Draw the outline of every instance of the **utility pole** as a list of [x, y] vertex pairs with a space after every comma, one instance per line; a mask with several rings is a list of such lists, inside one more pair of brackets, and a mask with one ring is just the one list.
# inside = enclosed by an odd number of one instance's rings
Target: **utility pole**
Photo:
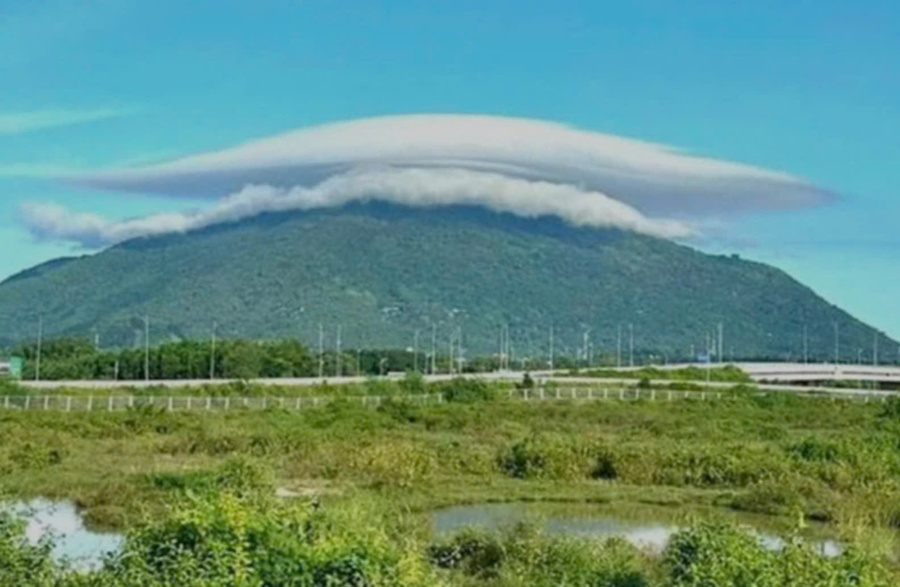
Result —
[[448, 365], [448, 374], [453, 374], [454, 347], [454, 332], [451, 325], [449, 337], [449, 343], [448, 348], [449, 352]]
[[318, 344], [319, 356], [318, 375], [321, 380], [324, 375], [324, 350], [323, 346], [324, 342], [324, 338], [323, 325], [319, 322], [319, 333]]
[[590, 329], [586, 329], [583, 333], [583, 342], [582, 340], [583, 348], [582, 353], [586, 366], [589, 366], [589, 341]]
[[630, 367], [634, 367], [634, 332], [633, 323], [629, 323], [629, 363]]
[[499, 334], [499, 338], [498, 359], [499, 363], [498, 370], [503, 372], [504, 368], [505, 345], [504, 332], [505, 325], [501, 325]]
[[336, 378], [341, 376], [341, 334], [341, 325], [337, 325], [336, 340], [335, 371]]
[[457, 330], [457, 359], [459, 366], [457, 373], [462, 374], [462, 365], [464, 361], [463, 352], [462, 340], [463, 338], [462, 327], [458, 325]]
[[149, 381], [150, 377], [149, 368], [149, 355], [150, 357], [149, 343], [150, 325], [149, 316], [145, 314], [144, 320], [145, 324], [144, 343], [145, 341], [145, 362], [144, 367], [145, 377], [145, 381]]
[[835, 369], [839, 363], [840, 359], [839, 338], [839, 325], [836, 320], [834, 323], [834, 336], [835, 334], [834, 343], [834, 357]]
[[[549, 367], [552, 372], [554, 368], [554, 335], [553, 328], [554, 327], [550, 326], [549, 331]], [[898, 354], [900, 354], [900, 350], [898, 350]]]
[[622, 335], [622, 326], [620, 322], [617, 327], [617, 360], [616, 364], [618, 369], [621, 369], [622, 363], [622, 347], [621, 343]]
[[808, 353], [808, 325], [804, 324], [803, 339], [803, 356], [804, 364], [808, 364], [809, 360]]
[[35, 379], [36, 381], [40, 380], [41, 359], [42, 351], [43, 329], [43, 319], [42, 314], [39, 314], [38, 319], [38, 333], [36, 355], [36, 360]]
[[431, 357], [431, 375], [434, 375], [436, 370], [436, 354], [437, 350], [436, 345], [436, 324], [432, 322], [432, 334]]
[[361, 350], [358, 346], [356, 354], [356, 374], [358, 378], [361, 374]]
[[873, 335], [873, 366], [878, 366], [878, 334], [876, 331]]
[[509, 370], [510, 366], [510, 340], [509, 325], [504, 323], [501, 327], [500, 338], [500, 370], [502, 371]]
[[417, 329], [414, 336], [414, 357], [413, 372], [418, 373], [418, 353], [419, 337], [420, 331]]
[[724, 334], [724, 324], [720, 321], [718, 324], [718, 361], [720, 364], [724, 362], [723, 342]]
[[707, 376], [707, 384], [709, 384], [711, 376], [711, 353], [712, 351], [711, 336], [709, 332], [707, 332], [707, 337], [706, 344], [707, 350], [706, 354]]
[[462, 329], [460, 325], [457, 329], [457, 362], [458, 364], [457, 373], [462, 374], [463, 372], [463, 365], [465, 361], [463, 356], [462, 337]]
[[215, 362], [216, 344], [217, 324], [214, 320], [213, 324], [211, 342], [210, 365], [210, 380], [215, 379]]

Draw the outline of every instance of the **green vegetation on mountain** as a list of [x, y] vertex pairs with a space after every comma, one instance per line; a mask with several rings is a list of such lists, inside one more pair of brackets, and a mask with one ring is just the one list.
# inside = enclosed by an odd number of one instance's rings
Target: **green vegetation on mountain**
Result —
[[497, 350], [501, 326], [508, 324], [513, 357], [548, 357], [550, 327], [554, 330], [556, 353], [576, 357], [583, 348], [587, 330], [593, 356], [608, 363], [615, 355], [619, 328], [626, 349], [632, 323], [637, 360], [686, 358], [700, 353], [719, 321], [725, 325], [725, 358], [798, 358], [802, 354], [804, 326], [808, 331], [811, 359], [832, 360], [836, 322], [845, 358], [871, 347], [875, 331], [835, 307], [779, 270], [732, 256], [712, 256], [672, 242], [628, 232], [574, 227], [552, 218], [527, 219], [470, 208], [412, 209], [370, 202], [337, 209], [271, 214], [197, 231], [129, 241], [97, 254], [48, 263], [10, 278], [0, 286], [0, 346], [35, 339], [41, 314], [47, 336], [99, 337], [103, 346], [136, 346], [142, 342], [145, 315], [150, 317], [151, 339], [209, 339], [215, 322], [220, 338], [296, 338], [314, 347], [323, 323], [325, 344], [334, 349], [338, 326], [342, 327], [342, 348], [412, 348], [418, 330], [420, 349], [430, 348], [433, 324], [439, 349], [449, 349], [451, 335], [461, 334], [464, 354], [486, 354]]

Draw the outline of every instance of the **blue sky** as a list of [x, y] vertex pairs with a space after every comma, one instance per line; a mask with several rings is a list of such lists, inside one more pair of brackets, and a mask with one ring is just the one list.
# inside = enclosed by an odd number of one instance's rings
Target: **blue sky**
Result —
[[760, 213], [727, 219], [726, 229], [701, 244], [708, 251], [734, 252], [781, 267], [835, 303], [897, 337], [900, 333], [898, 252], [900, 129], [900, 6], [884, 0], [858, 4], [837, 0], [781, 2], [433, 2], [115, 1], [8, 0], [0, 5], [0, 242], [0, 276], [73, 250], [68, 245], [35, 241], [22, 224], [18, 207], [25, 201], [47, 201], [120, 219], [196, 205], [181, 199], [78, 190], [52, 178], [73, 171], [150, 163], [227, 146], [315, 123], [382, 114], [418, 112], [486, 113], [549, 119], [589, 129], [673, 145], [700, 154], [788, 172], [842, 194], [838, 203], [805, 211]]

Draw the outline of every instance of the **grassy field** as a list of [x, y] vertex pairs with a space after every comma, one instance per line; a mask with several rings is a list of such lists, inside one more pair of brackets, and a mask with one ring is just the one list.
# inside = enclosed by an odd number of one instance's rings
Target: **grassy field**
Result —
[[[183, 540], [190, 525], [191, 543], [163, 561], [109, 571], [119, 577], [136, 572], [134, 583], [106, 582], [101, 585], [169, 585], [183, 575], [182, 585], [679, 585], [889, 585], [895, 576], [894, 528], [900, 521], [900, 403], [872, 404], [774, 394], [760, 395], [743, 386], [716, 401], [528, 403], [504, 400], [502, 390], [483, 383], [456, 381], [438, 388], [449, 400], [441, 405], [410, 405], [399, 396], [376, 409], [340, 401], [303, 413], [279, 410], [171, 414], [150, 409], [113, 413], [0, 412], [0, 490], [10, 497], [45, 496], [75, 500], [93, 524], [131, 530], [130, 548], [146, 561], [160, 556], [159, 543]], [[806, 520], [825, 521], [848, 543], [861, 546], [834, 560], [823, 560], [800, 543], [771, 554], [730, 525], [701, 524], [677, 536], [663, 557], [651, 556], [623, 543], [557, 538], [525, 526], [500, 535], [466, 532], [451, 538], [430, 536], [422, 514], [440, 505], [519, 500], [702, 505], [771, 514], [800, 525]], [[311, 569], [332, 564], [346, 555], [359, 564], [360, 579], [319, 580]], [[281, 549], [308, 563], [296, 582], [261, 578], [262, 569], [287, 569]], [[6, 538], [9, 560], [41, 556]], [[54, 581], [65, 572], [44, 560]], [[191, 566], [210, 555], [216, 564]], [[16, 524], [6, 524], [3, 530], [12, 537]], [[276, 490], [294, 499], [275, 499]]]

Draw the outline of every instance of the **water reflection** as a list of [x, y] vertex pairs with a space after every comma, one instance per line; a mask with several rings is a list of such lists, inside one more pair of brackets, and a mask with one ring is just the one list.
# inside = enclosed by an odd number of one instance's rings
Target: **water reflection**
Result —
[[104, 555], [111, 552], [117, 552], [122, 546], [124, 538], [119, 534], [94, 532], [86, 528], [81, 516], [74, 505], [68, 502], [58, 502], [42, 499], [37, 499], [29, 502], [8, 504], [4, 509], [28, 520], [26, 531], [26, 538], [35, 545], [40, 539], [48, 535], [54, 538], [53, 556], [58, 560], [66, 559], [70, 561], [75, 569], [84, 569], [97, 568], [101, 564]]
[[[433, 528], [438, 533], [449, 533], [467, 527], [480, 527], [493, 530], [507, 528], [521, 522], [537, 524], [549, 533], [603, 538], [620, 537], [640, 548], [655, 553], [662, 553], [673, 534], [695, 521], [702, 519], [726, 519], [756, 531], [762, 545], [771, 550], [781, 550], [786, 544], [780, 536], [790, 534], [793, 530], [782, 521], [770, 517], [705, 508], [680, 509], [658, 506], [630, 505], [586, 505], [523, 503], [507, 504], [482, 504], [450, 507], [434, 512], [432, 518]], [[811, 525], [804, 530], [803, 537], [815, 544], [823, 555], [831, 557], [838, 556], [842, 551], [841, 543], [826, 535], [827, 527], [823, 525]]]

